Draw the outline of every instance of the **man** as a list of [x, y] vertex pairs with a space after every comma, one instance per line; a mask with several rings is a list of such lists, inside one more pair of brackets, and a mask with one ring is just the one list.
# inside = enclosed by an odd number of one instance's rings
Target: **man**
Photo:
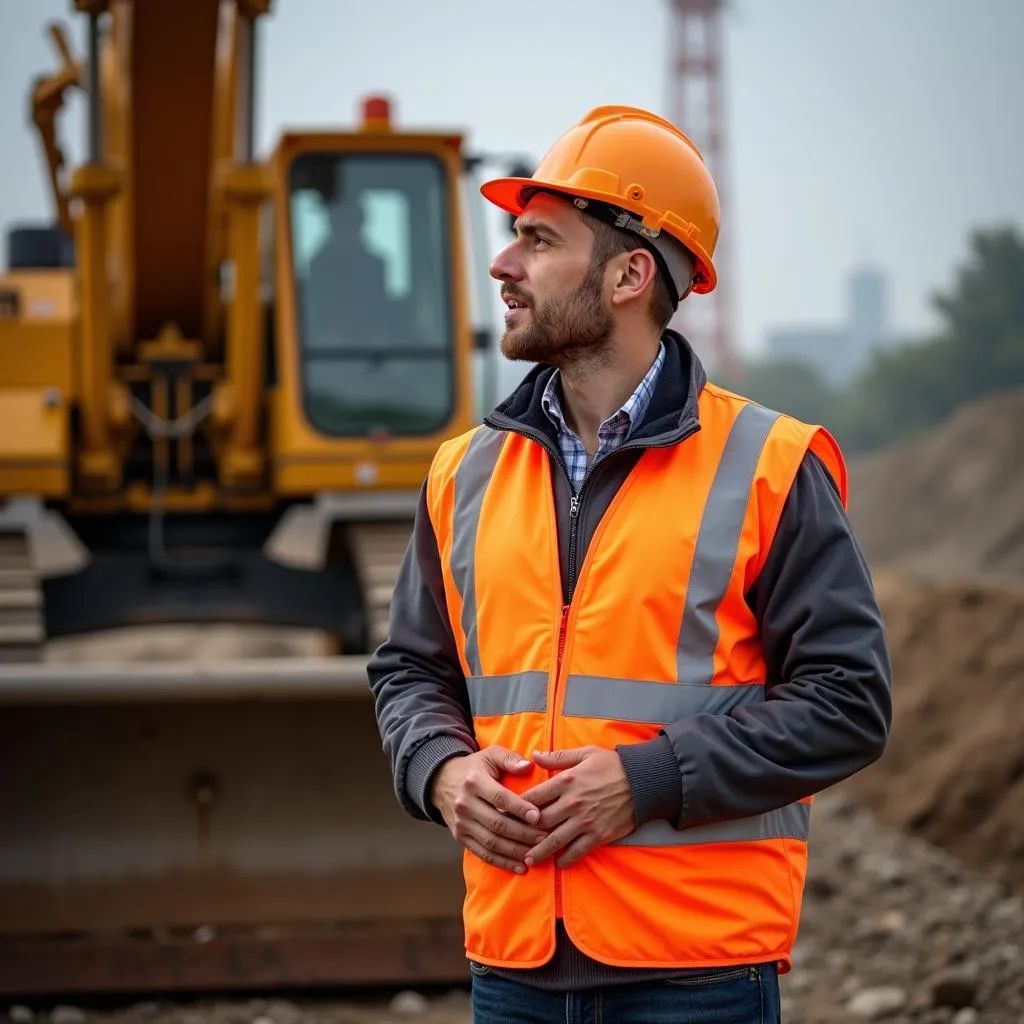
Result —
[[891, 714], [889, 657], [868, 571], [845, 516], [846, 480], [842, 456], [829, 434], [712, 386], [687, 341], [666, 326], [681, 298], [714, 288], [718, 209], [715, 187], [696, 149], [672, 124], [634, 107], [595, 108], [556, 142], [531, 178], [489, 181], [483, 195], [516, 217], [516, 238], [490, 266], [509, 308], [501, 347], [508, 357], [540, 363], [480, 428], [441, 446], [423, 489], [414, 534], [394, 595], [390, 636], [370, 661], [369, 679], [400, 802], [412, 815], [447, 826], [464, 851], [466, 943], [476, 1021], [778, 1021], [778, 974], [790, 969], [805, 871], [810, 796], [875, 761], [886, 744]]
[[364, 239], [365, 212], [358, 198], [338, 195], [327, 206], [331, 232], [310, 260], [308, 273], [302, 285], [302, 308], [306, 343], [310, 348], [380, 350], [397, 343], [400, 339], [394, 302], [387, 292], [385, 260], [366, 247]]

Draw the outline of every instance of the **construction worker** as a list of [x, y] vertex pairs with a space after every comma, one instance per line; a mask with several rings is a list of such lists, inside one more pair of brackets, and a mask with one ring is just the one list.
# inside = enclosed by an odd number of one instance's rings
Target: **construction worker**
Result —
[[537, 362], [517, 389], [476, 428], [440, 447], [422, 491], [414, 532], [394, 594], [390, 634], [369, 662], [369, 682], [399, 801], [411, 815], [446, 826], [464, 849], [464, 924], [476, 1022], [779, 1021], [779, 974], [790, 970], [805, 874], [811, 796], [873, 762], [886, 746], [891, 714], [890, 661], [869, 574], [845, 513], [847, 469], [831, 435], [714, 386], [687, 340], [666, 326], [682, 298], [714, 289], [719, 210], [716, 188], [696, 148], [670, 123], [638, 108], [602, 107], [591, 111], [552, 146], [532, 177], [489, 181], [483, 196], [516, 217], [515, 239], [490, 265], [508, 307], [502, 349], [507, 357]]

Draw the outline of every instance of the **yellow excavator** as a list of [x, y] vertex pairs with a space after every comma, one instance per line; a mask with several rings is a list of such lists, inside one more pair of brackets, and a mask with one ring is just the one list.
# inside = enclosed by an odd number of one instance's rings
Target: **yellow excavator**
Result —
[[[388, 98], [369, 96], [350, 130], [284, 131], [266, 160], [255, 156], [256, 32], [271, 0], [72, 0], [88, 24], [88, 57], [76, 63], [59, 26], [51, 28], [61, 67], [32, 85], [32, 112], [50, 174], [55, 222], [12, 227], [0, 287], [0, 502], [28, 497], [62, 520], [88, 555], [72, 572], [43, 573], [28, 527], [6, 524], [0, 539], [0, 994], [456, 981], [466, 976], [459, 920], [462, 888], [458, 847], [444, 830], [407, 820], [394, 796], [363, 671], [367, 655], [385, 634], [391, 589], [410, 531], [416, 493], [439, 442], [468, 428], [479, 415], [474, 388], [487, 347], [481, 218], [470, 183], [477, 163], [458, 131], [405, 131], [394, 125]], [[45, 656], [49, 640], [148, 623], [269, 623], [318, 630], [331, 644], [324, 656], [197, 663], [188, 656], [155, 665], [54, 663]], [[285, 516], [325, 496], [329, 513], [315, 564], [288, 564], [267, 551]], [[87, 151], [82, 165], [67, 169], [55, 127], [66, 93], [77, 88], [87, 97]]]

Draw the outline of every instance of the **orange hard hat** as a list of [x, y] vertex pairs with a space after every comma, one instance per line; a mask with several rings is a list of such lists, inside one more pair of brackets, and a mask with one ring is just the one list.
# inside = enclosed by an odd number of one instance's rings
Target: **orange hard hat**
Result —
[[690, 288], [699, 294], [713, 291], [718, 279], [712, 259], [720, 231], [720, 209], [717, 189], [701, 155], [691, 140], [669, 121], [637, 107], [610, 105], [593, 108], [552, 145], [531, 177], [508, 177], [491, 180], [480, 186], [482, 195], [501, 209], [518, 216], [536, 190], [553, 191], [573, 198], [580, 209], [613, 208], [615, 216], [602, 218], [617, 227], [632, 231], [664, 252], [658, 241], [667, 235], [689, 252], [694, 262], [693, 278], [679, 289], [679, 298]]

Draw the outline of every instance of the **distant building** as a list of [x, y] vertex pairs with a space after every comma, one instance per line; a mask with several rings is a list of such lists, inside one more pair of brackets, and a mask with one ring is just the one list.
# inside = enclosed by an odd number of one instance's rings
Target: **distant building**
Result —
[[853, 371], [850, 358], [850, 349], [846, 332], [841, 329], [808, 325], [777, 329], [769, 334], [767, 342], [768, 354], [772, 357], [801, 360], [812, 365], [823, 378], [833, 383], [839, 383], [849, 378]]
[[851, 349], [862, 354], [869, 354], [873, 349], [886, 342], [888, 332], [886, 279], [880, 270], [865, 267], [855, 271], [849, 276], [847, 289], [848, 303], [847, 307], [849, 340]]
[[864, 368], [873, 352], [889, 343], [887, 280], [881, 270], [863, 266], [851, 273], [847, 282], [846, 323], [838, 325], [793, 325], [778, 328], [768, 333], [766, 341], [767, 353], [770, 357], [798, 359], [811, 364], [824, 379], [834, 385], [843, 385]]

